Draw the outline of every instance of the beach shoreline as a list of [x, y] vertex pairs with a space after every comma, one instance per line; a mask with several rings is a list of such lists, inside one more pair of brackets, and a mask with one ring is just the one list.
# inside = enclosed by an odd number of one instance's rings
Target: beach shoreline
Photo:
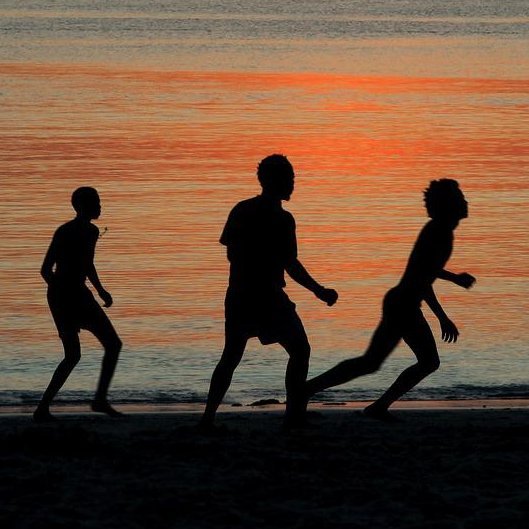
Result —
[[0, 414], [0, 495], [0, 522], [3, 528], [41, 528], [54, 527], [113, 528], [175, 527], [182, 528], [307, 528], [478, 529], [502, 527], [525, 528], [529, 520], [529, 408], [504, 403], [506, 407], [413, 408], [411, 403], [400, 402], [394, 413], [403, 421], [389, 424], [364, 417], [357, 406], [311, 406], [309, 416], [313, 429], [286, 431], [282, 428], [283, 407], [278, 405], [248, 409], [223, 407], [218, 416], [219, 431], [207, 436], [196, 430], [198, 411], [132, 412], [120, 420], [89, 412], [59, 413], [59, 420], [50, 424], [34, 424], [29, 414]]
[[[516, 409], [529, 409], [529, 398], [493, 398], [489, 399], [443, 399], [421, 400], [399, 400], [392, 406], [392, 410], [410, 410], [499, 409], [509, 410]], [[114, 406], [126, 414], [186, 413], [197, 414], [203, 411], [205, 403], [122, 403], [118, 401]], [[285, 407], [285, 403], [263, 400], [248, 404], [222, 404], [219, 409], [219, 413], [250, 413], [266, 411], [283, 412]], [[361, 410], [373, 401], [338, 401], [336, 402], [310, 402], [309, 410], [318, 411], [329, 410]], [[52, 407], [52, 413], [59, 415], [67, 414], [74, 415], [93, 414], [89, 403], [69, 404], [58, 403]], [[35, 404], [22, 404], [24, 405], [0, 406], [0, 418], [6, 416], [24, 416], [33, 414]]]

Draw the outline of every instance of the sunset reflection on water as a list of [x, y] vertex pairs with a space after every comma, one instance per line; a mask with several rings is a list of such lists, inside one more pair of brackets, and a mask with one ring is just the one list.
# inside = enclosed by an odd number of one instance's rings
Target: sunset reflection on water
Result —
[[227, 279], [227, 261], [217, 238], [232, 204], [259, 192], [254, 170], [259, 159], [273, 152], [285, 153], [296, 167], [296, 191], [286, 206], [297, 218], [300, 258], [319, 281], [340, 291], [340, 302], [330, 310], [296, 285], [289, 284], [288, 291], [297, 303], [314, 347], [314, 371], [364, 348], [379, 317], [381, 297], [398, 279], [419, 229], [426, 220], [421, 193], [431, 179], [449, 177], [458, 179], [470, 203], [470, 217], [458, 228], [451, 270], [472, 272], [479, 282], [471, 292], [461, 292], [451, 285], [438, 284], [439, 296], [462, 329], [460, 361], [475, 362], [483, 349], [508, 348], [511, 362], [519, 361], [528, 337], [528, 239], [529, 157], [528, 82], [523, 80], [386, 77], [299, 73], [265, 74], [242, 72], [170, 72], [103, 66], [1, 63], [3, 109], [0, 127], [2, 177], [0, 289], [3, 297], [3, 317], [0, 323], [1, 354], [42, 355], [59, 347], [45, 301], [45, 289], [37, 271], [54, 229], [73, 215], [68, 203], [73, 188], [93, 184], [101, 193], [103, 213], [97, 224], [109, 228], [98, 244], [97, 265], [116, 302], [111, 313], [131, 355], [161, 348], [169, 355], [188, 350], [214, 362], [223, 338], [223, 297]]

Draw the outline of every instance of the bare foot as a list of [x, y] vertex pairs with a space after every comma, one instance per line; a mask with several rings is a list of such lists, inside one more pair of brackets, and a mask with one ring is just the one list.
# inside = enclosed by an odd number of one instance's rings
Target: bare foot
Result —
[[120, 417], [124, 417], [124, 414], [120, 412], [113, 408], [107, 400], [94, 400], [91, 405], [91, 409], [95, 412], [103, 413], [111, 417], [115, 417], [116, 418]]
[[367, 417], [381, 421], [393, 423], [402, 421], [402, 419], [398, 418], [389, 412], [388, 409], [379, 407], [374, 403], [364, 409], [362, 413], [365, 417]]
[[53, 416], [50, 412], [48, 408], [41, 408], [37, 407], [33, 414], [33, 418], [34, 422], [39, 423], [46, 423], [53, 422], [57, 421], [56, 417]]

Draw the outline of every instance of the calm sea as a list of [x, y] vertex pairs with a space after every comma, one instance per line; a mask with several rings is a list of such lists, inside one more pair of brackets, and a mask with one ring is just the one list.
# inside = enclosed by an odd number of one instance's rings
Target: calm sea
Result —
[[[443, 367], [408, 396], [415, 398], [461, 398], [529, 395], [529, 16], [526, 0], [297, 1], [61, 0], [54, 2], [0, 0], [0, 311], [0, 406], [34, 402], [43, 391], [62, 353], [47, 307], [39, 267], [55, 227], [73, 216], [68, 197], [78, 185], [95, 185], [102, 196], [103, 213], [97, 224], [107, 230], [98, 243], [97, 264], [101, 278], [116, 300], [109, 313], [125, 344], [113, 386], [113, 399], [126, 402], [202, 402], [223, 344], [223, 297], [229, 268], [218, 237], [232, 204], [258, 193], [255, 164], [271, 152], [287, 153], [297, 172], [296, 191], [286, 207], [296, 216], [301, 260], [320, 282], [340, 291], [339, 303], [330, 309], [291, 281], [286, 290], [297, 304], [313, 346], [310, 374], [314, 375], [364, 350], [378, 321], [382, 296], [399, 278], [415, 237], [426, 219], [421, 192], [434, 177], [457, 178], [470, 201], [470, 217], [459, 226], [450, 270], [473, 272], [479, 283], [469, 292], [439, 281], [435, 288], [446, 310], [461, 329], [458, 344], [439, 344]], [[252, 340], [226, 401], [248, 403], [261, 398], [284, 398], [285, 353], [277, 346], [263, 347]], [[414, 357], [404, 345], [398, 348], [380, 372], [324, 394], [331, 400], [369, 399], [379, 394]], [[95, 387], [102, 354], [93, 338], [82, 333], [83, 359], [60, 395], [62, 402], [88, 400]], [[438, 325], [428, 314], [437, 336]]]

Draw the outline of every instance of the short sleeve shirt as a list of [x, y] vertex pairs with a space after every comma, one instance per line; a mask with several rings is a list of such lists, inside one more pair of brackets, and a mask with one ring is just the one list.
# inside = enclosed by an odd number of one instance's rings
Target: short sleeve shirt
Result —
[[230, 287], [251, 290], [280, 289], [285, 286], [284, 271], [289, 262], [297, 258], [297, 247], [295, 222], [293, 216], [281, 207], [281, 203], [274, 202], [263, 196], [258, 196], [238, 203], [230, 213], [220, 239], [221, 244], [227, 246], [228, 258], [230, 262]]

